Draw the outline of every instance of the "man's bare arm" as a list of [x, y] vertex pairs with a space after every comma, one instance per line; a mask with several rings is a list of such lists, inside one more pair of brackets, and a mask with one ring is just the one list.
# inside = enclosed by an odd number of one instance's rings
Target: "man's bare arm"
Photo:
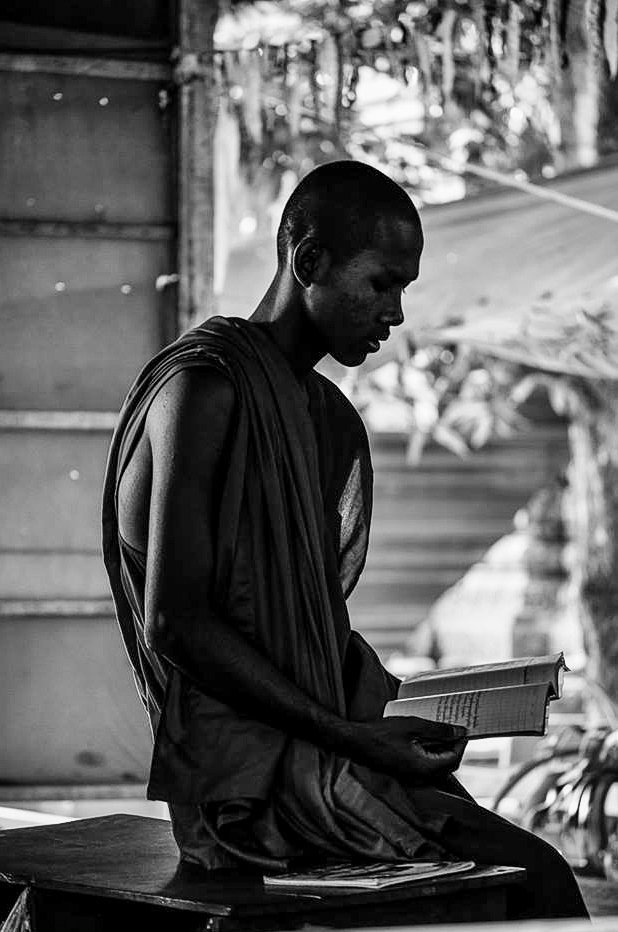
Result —
[[[426, 780], [456, 768], [462, 751], [461, 730], [421, 720], [391, 718], [375, 723], [354, 723], [341, 718], [308, 696], [276, 668], [269, 659], [237, 631], [233, 623], [218, 616], [210, 604], [209, 592], [213, 574], [213, 532], [221, 470], [225, 470], [229, 438], [234, 422], [235, 394], [231, 382], [217, 370], [199, 369], [183, 371], [168, 382], [153, 404], [146, 423], [153, 465], [146, 588], [146, 635], [149, 645], [194, 681], [202, 690], [250, 716], [283, 731], [406, 780]], [[444, 741], [449, 750], [437, 752], [424, 749], [421, 740]]]

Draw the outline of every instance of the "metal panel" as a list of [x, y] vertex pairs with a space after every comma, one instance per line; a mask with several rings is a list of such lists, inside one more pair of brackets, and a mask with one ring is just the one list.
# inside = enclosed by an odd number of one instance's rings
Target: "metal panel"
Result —
[[45, 221], [25, 219], [9, 219], [1, 218], [0, 223], [0, 235], [12, 236], [68, 238], [119, 239], [133, 241], [167, 241], [174, 237], [176, 228], [171, 224], [140, 224], [82, 221]]
[[164, 223], [173, 220], [171, 153], [170, 140], [159, 105], [159, 91], [165, 86], [160, 82], [120, 80], [69, 75], [29, 74], [2, 72], [0, 76], [0, 93], [3, 103], [3, 117], [0, 123], [0, 215], [17, 218]]
[[0, 267], [3, 271], [3, 286], [0, 298], [0, 408], [111, 410], [118, 409], [140, 366], [172, 337], [172, 292], [156, 292], [156, 277], [171, 270], [171, 244], [82, 240], [0, 238]]
[[2, 478], [2, 520], [0, 524], [0, 551], [70, 551], [98, 553], [100, 545], [100, 502], [103, 477], [110, 435], [61, 432], [55, 433], [23, 432], [0, 435], [0, 474]]
[[91, 412], [83, 411], [65, 411], [7, 410], [0, 409], [0, 430], [56, 430], [100, 431], [109, 432], [114, 429], [118, 421], [118, 414], [114, 412], [95, 411]]
[[0, 12], [32, 25], [18, 26], [0, 22], [0, 100], [0, 278], [0, 473], [2, 477], [0, 547], [0, 782], [89, 784], [146, 780], [152, 741], [116, 624], [100, 552], [100, 498], [113, 418], [140, 366], [176, 334], [175, 289], [156, 291], [157, 277], [176, 272], [173, 110], [160, 109], [160, 92], [169, 86], [168, 0], [114, 0], [101, 4], [21, 0]]
[[[55, 552], [33, 548], [24, 551], [0, 550], [0, 596], [2, 600], [63, 599], [109, 599], [109, 586], [101, 555], [98, 551], [89, 553], [70, 550]], [[0, 601], [0, 613], [6, 605], [6, 601]]]
[[85, 618], [108, 617], [114, 617], [115, 613], [112, 600], [108, 598], [98, 599], [31, 599], [8, 599], [0, 601], [0, 618], [15, 618], [19, 617], [30, 618], [44, 617], [50, 619], [81, 617]]
[[5, 711], [0, 717], [0, 782], [88, 783], [145, 781], [151, 752], [151, 740], [145, 712], [139, 702], [129, 666], [115, 621], [109, 618], [4, 618], [0, 619], [0, 707]]
[[121, 59], [99, 58], [70, 55], [23, 54], [0, 52], [0, 71], [43, 73], [58, 75], [69, 75], [134, 80], [144, 80], [169, 82], [172, 77], [171, 65], [155, 62], [128, 61]]
[[138, 39], [132, 36], [111, 35], [107, 33], [87, 32], [83, 30], [58, 28], [19, 23], [5, 20], [0, 21], [0, 45], [3, 49], [30, 52], [71, 52], [79, 55], [108, 53], [144, 60], [159, 60], [164, 62], [169, 60], [171, 49], [170, 37]]
[[3, 0], [2, 13], [3, 19], [21, 23], [91, 32], [115, 33], [121, 35], [147, 37], [164, 35], [168, 32], [171, 6], [169, 0], [113, 0], [102, 3], [79, 3], [74, 0], [56, 0], [52, 3], [47, 0]]

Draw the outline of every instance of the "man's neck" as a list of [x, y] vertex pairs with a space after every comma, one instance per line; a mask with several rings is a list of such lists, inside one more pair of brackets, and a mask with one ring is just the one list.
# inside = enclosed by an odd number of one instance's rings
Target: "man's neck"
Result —
[[294, 289], [286, 286], [276, 275], [272, 283], [249, 320], [253, 323], [260, 325], [276, 344], [287, 360], [296, 377], [302, 382], [325, 353], [316, 345], [316, 333], [307, 320]]

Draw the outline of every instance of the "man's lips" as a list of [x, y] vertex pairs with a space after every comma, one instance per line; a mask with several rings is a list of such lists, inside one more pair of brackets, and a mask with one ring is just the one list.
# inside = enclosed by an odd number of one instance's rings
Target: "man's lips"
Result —
[[385, 341], [389, 338], [390, 332], [386, 331], [381, 334], [374, 337], [368, 339], [367, 344], [372, 352], [377, 352], [380, 348], [380, 343]]

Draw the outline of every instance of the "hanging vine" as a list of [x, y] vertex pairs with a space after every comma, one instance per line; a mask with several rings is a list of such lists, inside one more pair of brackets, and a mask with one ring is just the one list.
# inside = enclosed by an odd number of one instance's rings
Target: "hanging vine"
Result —
[[[311, 138], [323, 132], [334, 144], [337, 152], [344, 153], [352, 134], [360, 132], [356, 112], [356, 87], [362, 67], [391, 76], [402, 85], [418, 85], [427, 112], [421, 140], [435, 136], [443, 148], [449, 149], [449, 129], [439, 123], [445, 110], [453, 124], [470, 125], [472, 135], [487, 135], [487, 145], [474, 145], [467, 157], [493, 160], [490, 166], [512, 171], [518, 167], [535, 174], [547, 162], [558, 170], [580, 162], [586, 164], [596, 159], [596, 137], [605, 84], [618, 71], [618, 0], [355, 0], [263, 0], [259, 3], [229, 2], [217, 28], [217, 46], [237, 59], [236, 82], [243, 93], [234, 99], [241, 112], [248, 139], [268, 159], [273, 149], [293, 157], [298, 172], [303, 159], [332, 157], [332, 148], [319, 155], [319, 141]], [[513, 129], [512, 107], [523, 113], [523, 124]], [[536, 85], [536, 103], [531, 103], [530, 81]], [[262, 54], [262, 68], [250, 63]]]

